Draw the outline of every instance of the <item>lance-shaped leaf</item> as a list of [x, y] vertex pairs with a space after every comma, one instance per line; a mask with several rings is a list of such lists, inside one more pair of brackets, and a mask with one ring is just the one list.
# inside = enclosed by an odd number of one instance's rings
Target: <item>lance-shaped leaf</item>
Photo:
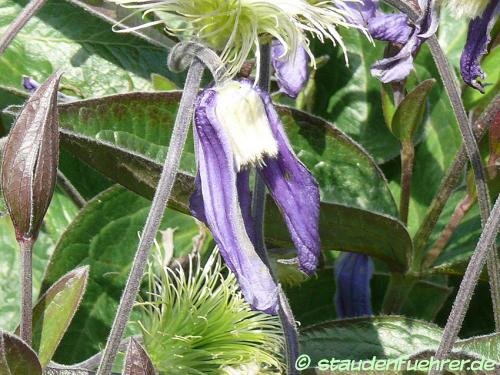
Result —
[[0, 375], [42, 375], [42, 368], [36, 354], [26, 343], [16, 336], [4, 332], [0, 332]]
[[53, 194], [56, 180], [59, 146], [57, 100], [57, 90], [61, 73], [55, 73], [42, 85], [35, 92], [27, 101], [10, 133], [4, 149], [1, 180], [4, 197], [15, 228], [17, 237], [32, 238], [36, 237], [40, 226]]
[[428, 79], [419, 84], [414, 90], [407, 95], [397, 108], [389, 125], [391, 132], [403, 143], [412, 141], [413, 137], [422, 123], [426, 105], [426, 99], [430, 90], [436, 82], [434, 79]]
[[70, 272], [58, 280], [40, 299], [34, 308], [33, 313], [33, 348], [37, 351], [42, 367], [46, 366], [52, 358], [68, 327], [69, 326], [85, 292], [89, 271], [89, 266], [84, 266], [76, 269]]
[[131, 338], [128, 348], [127, 352], [124, 366], [123, 375], [154, 375], [155, 373], [153, 365], [150, 358], [146, 352], [138, 342], [133, 338]]

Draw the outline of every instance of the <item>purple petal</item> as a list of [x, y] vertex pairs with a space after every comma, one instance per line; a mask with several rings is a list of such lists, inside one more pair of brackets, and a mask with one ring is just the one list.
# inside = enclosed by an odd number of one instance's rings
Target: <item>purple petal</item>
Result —
[[373, 263], [370, 257], [361, 254], [351, 253], [343, 253], [336, 262], [335, 270], [336, 290], [335, 303], [338, 318], [342, 318], [372, 315], [370, 281], [373, 274]]
[[309, 63], [309, 57], [306, 51], [302, 46], [298, 48], [294, 56], [284, 56], [285, 48], [279, 41], [273, 40], [271, 52], [272, 62], [278, 82], [281, 91], [292, 98], [296, 98], [307, 82], [309, 78], [309, 71], [308, 67]]
[[[420, 7], [425, 10], [425, 14], [421, 18], [408, 38], [400, 52], [394, 56], [377, 61], [371, 68], [372, 75], [384, 83], [396, 82], [406, 79], [413, 69], [413, 56], [416, 51], [424, 41], [436, 32], [439, 22], [434, 0], [419, 0]], [[406, 36], [407, 29], [404, 33]], [[375, 23], [377, 21], [371, 21]]]
[[254, 309], [273, 314], [277, 312], [278, 301], [277, 296], [277, 287], [268, 269], [257, 254], [247, 233], [238, 198], [237, 177], [231, 146], [215, 113], [217, 102], [217, 92], [209, 89], [201, 93], [197, 101], [195, 115], [195, 144], [197, 155], [199, 179], [199, 188], [194, 197], [195, 209], [200, 216], [200, 189], [202, 197], [204, 216], [225, 261], [227, 265], [236, 275], [242, 292], [248, 302]]
[[336, 3], [336, 6], [345, 12], [344, 15], [347, 21], [361, 27], [367, 27], [368, 22], [375, 16], [380, 13], [379, 8], [379, 0], [364, 0], [360, 3], [356, 2], [342, 2]]
[[398, 14], [380, 14], [368, 20], [368, 30], [371, 36], [375, 39], [399, 44], [403, 44], [407, 43], [414, 29], [409, 24], [408, 17], [405, 15], [400, 13]]
[[282, 214], [298, 253], [298, 257], [301, 270], [309, 274], [313, 273], [316, 269], [320, 253], [319, 222], [319, 210], [320, 200], [318, 186], [313, 176], [295, 155], [289, 143], [281, 123], [272, 103], [269, 95], [256, 88], [264, 102], [268, 118], [274, 135], [278, 143], [279, 151], [277, 158], [266, 157], [260, 170], [273, 198]]
[[[22, 83], [23, 87], [31, 94], [33, 94], [40, 85], [40, 83], [35, 80], [31, 77], [27, 76], [23, 76]], [[72, 96], [67, 95], [61, 92], [57, 93], [59, 103], [60, 102], [70, 102], [76, 100], [80, 99], [79, 98]]]
[[461, 57], [461, 74], [465, 83], [483, 93], [484, 93], [484, 87], [478, 78], [483, 80], [487, 77], [480, 66], [481, 57], [487, 52], [487, 47], [490, 41], [490, 32], [500, 11], [500, 7], [499, 0], [491, 0], [483, 15], [474, 19], [470, 22], [466, 44]]

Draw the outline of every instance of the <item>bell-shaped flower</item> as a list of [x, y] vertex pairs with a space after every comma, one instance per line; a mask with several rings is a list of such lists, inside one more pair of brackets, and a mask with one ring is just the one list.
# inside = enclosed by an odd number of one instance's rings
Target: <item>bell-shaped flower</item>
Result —
[[500, 13], [500, 0], [491, 0], [473, 1], [455, 0], [448, 3], [463, 3], [462, 8], [455, 6], [454, 9], [458, 9], [459, 12], [473, 17], [469, 24], [467, 39], [460, 61], [462, 78], [466, 84], [484, 93], [484, 88], [482, 83], [478, 79], [485, 80], [486, 76], [480, 65], [480, 61], [483, 55], [487, 53], [491, 37], [490, 36], [491, 31]]
[[335, 269], [336, 290], [335, 303], [337, 315], [338, 318], [343, 318], [372, 315], [370, 281], [373, 274], [373, 263], [370, 257], [362, 254], [350, 253], [343, 253], [336, 262]]
[[256, 252], [254, 246], [255, 234], [250, 209], [249, 167], [255, 167], [263, 177], [275, 202], [283, 216], [297, 250], [300, 269], [309, 274], [315, 271], [320, 251], [319, 226], [319, 190], [314, 178], [293, 152], [277, 113], [273, 106], [269, 95], [256, 87], [248, 81], [229, 81], [221, 85], [204, 90], [199, 96], [196, 103], [194, 133], [198, 170], [196, 181], [196, 190], [191, 198], [191, 210], [193, 215], [208, 225], [227, 265], [237, 276], [243, 294], [254, 309], [276, 314], [278, 303], [277, 286], [268, 269]]
[[292, 98], [296, 98], [304, 87], [309, 79], [309, 65], [310, 59], [304, 47], [301, 46], [291, 54], [287, 54], [286, 48], [277, 40], [273, 40], [271, 50], [272, 64], [275, 70], [275, 73], [280, 91]]

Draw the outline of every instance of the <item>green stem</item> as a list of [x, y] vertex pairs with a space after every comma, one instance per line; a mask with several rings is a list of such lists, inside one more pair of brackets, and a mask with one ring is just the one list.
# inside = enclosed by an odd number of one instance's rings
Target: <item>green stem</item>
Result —
[[30, 238], [22, 238], [18, 240], [20, 251], [20, 264], [21, 286], [21, 313], [20, 336], [30, 347], [32, 344], [32, 324], [33, 296], [32, 291], [33, 287], [32, 280], [32, 251], [35, 240]]
[[413, 172], [414, 160], [414, 155], [415, 155], [413, 143], [411, 141], [402, 143], [401, 156], [401, 163], [402, 167], [401, 182], [400, 210], [400, 217], [402, 222], [407, 226], [408, 220], [410, 199], [411, 195], [411, 181]]
[[133, 307], [147, 263], [148, 256], [155, 239], [173, 186], [186, 140], [190, 123], [193, 115], [195, 99], [199, 89], [204, 68], [202, 62], [196, 58], [194, 58], [189, 69], [184, 89], [171, 138], [166, 158], [148, 217], [141, 236], [138, 248], [113, 324], [98, 370], [96, 375], [109, 375], [115, 361], [119, 346]]
[[[474, 290], [479, 278], [489, 251], [494, 245], [498, 234], [500, 223], [500, 199], [498, 197], [490, 216], [485, 226], [475, 250], [470, 260], [446, 324], [440, 344], [435, 355], [435, 359], [440, 360], [447, 358], [452, 349], [462, 325], [464, 318], [469, 306]], [[430, 375], [438, 375], [442, 372], [437, 370], [431, 370]]]
[[[425, 248], [443, 210], [459, 181], [463, 175], [463, 170], [467, 161], [467, 154], [464, 146], [462, 144], [440, 185], [438, 192], [431, 203], [424, 219], [413, 239], [415, 256], [412, 268], [414, 271], [418, 271], [422, 268], [421, 263]], [[499, 93], [474, 124], [474, 130], [476, 138], [480, 140], [495, 120], [500, 112], [500, 95]]]
[[46, 0], [32, 0], [22, 11], [15, 20], [11, 23], [7, 29], [0, 38], [0, 55], [4, 52], [11, 42], [19, 32], [25, 25], [44, 4]]
[[413, 276], [409, 274], [395, 273], [391, 273], [388, 286], [384, 298], [382, 305], [381, 314], [399, 314], [411, 291], [417, 279]]
[[460, 201], [456, 208], [450, 220], [446, 226], [441, 233], [440, 237], [438, 239], [429, 251], [428, 251], [422, 264], [422, 268], [425, 269], [431, 267], [434, 262], [439, 256], [443, 251], [448, 243], [451, 237], [456, 230], [463, 219], [473, 206], [476, 199], [469, 194], [467, 194], [464, 199]]

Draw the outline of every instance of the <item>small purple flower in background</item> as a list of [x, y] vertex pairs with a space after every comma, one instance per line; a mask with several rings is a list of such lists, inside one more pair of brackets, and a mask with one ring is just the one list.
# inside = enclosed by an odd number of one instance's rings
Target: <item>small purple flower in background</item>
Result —
[[222, 85], [204, 90], [198, 97], [195, 112], [195, 144], [198, 167], [195, 192], [190, 201], [192, 214], [206, 223], [211, 230], [228, 267], [236, 274], [245, 299], [257, 310], [275, 314], [278, 306], [277, 287], [268, 269], [255, 251], [253, 240], [255, 236], [250, 210], [249, 167], [255, 167], [262, 175], [274, 200], [282, 213], [298, 253], [299, 268], [309, 275], [316, 270], [320, 250], [319, 227], [319, 191], [315, 179], [294, 154], [269, 95], [246, 81], [230, 81]]
[[413, 69], [413, 61], [415, 53], [424, 41], [436, 32], [438, 25], [438, 19], [433, 0], [419, 0], [420, 7], [424, 10], [424, 14], [415, 26], [411, 26], [407, 16], [399, 13], [391, 14], [386, 14], [381, 11], [379, 7], [380, 5], [378, 0], [363, 0], [362, 4], [354, 3], [348, 3], [351, 15], [347, 18], [352, 22], [365, 27], [373, 38], [378, 40], [391, 42], [395, 44], [402, 45], [401, 49], [395, 56], [382, 59], [376, 62], [371, 69], [372, 74], [383, 83], [398, 82], [406, 79]]
[[281, 91], [292, 98], [296, 98], [307, 82], [309, 78], [309, 66], [310, 58], [305, 49], [306, 48], [300, 47], [288, 54], [285, 47], [277, 40], [273, 40], [271, 54], [272, 52], [272, 63], [275, 70], [275, 74]]
[[[40, 83], [35, 80], [31, 77], [27, 76], [23, 76], [22, 83], [23, 87], [27, 90], [28, 90], [30, 94], [32, 94], [40, 87]], [[59, 91], [58, 91], [57, 95], [59, 103], [60, 102], [68, 102], [76, 100], [80, 99], [79, 98], [72, 96], [67, 95]]]
[[460, 61], [462, 78], [466, 84], [484, 93], [484, 87], [478, 78], [483, 80], [487, 77], [480, 67], [480, 61], [482, 56], [487, 53], [487, 48], [490, 41], [490, 33], [500, 12], [500, 0], [490, 0], [485, 10], [478, 16], [470, 21], [467, 39]]
[[372, 315], [370, 281], [373, 274], [373, 263], [370, 257], [362, 254], [350, 253], [342, 253], [336, 263], [335, 268], [336, 291], [335, 302], [338, 318], [343, 318]]

